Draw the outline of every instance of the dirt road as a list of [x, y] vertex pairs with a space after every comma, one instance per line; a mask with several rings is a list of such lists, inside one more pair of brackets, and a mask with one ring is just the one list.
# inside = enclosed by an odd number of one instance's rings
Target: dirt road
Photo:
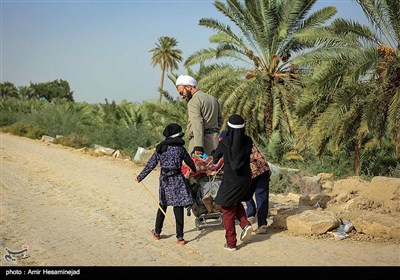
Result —
[[[179, 247], [175, 242], [175, 229], [166, 219], [161, 241], [154, 241], [148, 232], [154, 225], [157, 207], [141, 185], [133, 181], [133, 173], [138, 174], [143, 167], [128, 161], [106, 157], [94, 157], [76, 150], [52, 144], [47, 145], [42, 142], [1, 133], [0, 148], [1, 153], [0, 242], [1, 251], [5, 253], [5, 248], [20, 251], [23, 245], [29, 245], [29, 258], [18, 259], [18, 265], [47, 266], [218, 266], [400, 266], [400, 244], [380, 243], [364, 241], [315, 239], [290, 235], [284, 232], [253, 236], [248, 244], [239, 244], [237, 252], [228, 252], [223, 249], [224, 239], [224, 228], [207, 228], [200, 231], [195, 228], [193, 215], [185, 218], [185, 238], [189, 244]], [[158, 201], [158, 168], [143, 181]], [[0, 266], [12, 265], [1, 255]], [[167, 213], [173, 219], [172, 208]]]

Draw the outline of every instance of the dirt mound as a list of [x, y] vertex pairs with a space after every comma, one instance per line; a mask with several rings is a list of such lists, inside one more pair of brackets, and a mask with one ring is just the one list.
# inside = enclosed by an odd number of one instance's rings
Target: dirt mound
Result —
[[[273, 210], [276, 214], [274, 217], [274, 224], [295, 233], [302, 233], [312, 235], [317, 235], [324, 234], [329, 231], [334, 231], [339, 227], [341, 223], [352, 223], [353, 227], [353, 234], [369, 235], [373, 239], [381, 240], [386, 239], [392, 240], [397, 243], [400, 241], [400, 198], [400, 178], [375, 177], [369, 182], [357, 177], [352, 177], [347, 179], [339, 180], [335, 182], [331, 180], [332, 176], [327, 176], [324, 174], [324, 179], [321, 184], [321, 191], [319, 194], [309, 195], [290, 194], [286, 196], [275, 196], [271, 195], [271, 200], [275, 205]], [[333, 216], [329, 223], [320, 229], [317, 224], [326, 219], [326, 215]], [[310, 215], [315, 216], [313, 220]], [[314, 214], [309, 213], [314, 210]], [[305, 216], [304, 212], [309, 214]]]

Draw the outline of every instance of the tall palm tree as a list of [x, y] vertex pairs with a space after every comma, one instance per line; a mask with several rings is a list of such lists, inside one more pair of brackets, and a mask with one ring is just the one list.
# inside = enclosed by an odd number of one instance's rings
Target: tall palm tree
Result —
[[377, 54], [375, 55], [374, 68], [375, 75], [373, 77], [381, 87], [377, 97], [378, 106], [374, 120], [379, 120], [379, 124], [375, 128], [379, 141], [387, 131], [391, 135], [395, 148], [395, 154], [400, 157], [400, 2], [391, 0], [357, 0], [356, 2], [361, 6], [367, 17], [373, 25], [378, 31], [379, 37], [378, 46], [375, 45]]
[[176, 48], [178, 42], [175, 38], [171, 37], [164, 36], [159, 38], [158, 39], [158, 43], [156, 43], [156, 48], [151, 49], [149, 52], [153, 53], [152, 58], [152, 66], [160, 65], [162, 71], [159, 92], [160, 92], [159, 99], [160, 103], [162, 99], [162, 94], [164, 82], [165, 72], [169, 70], [170, 71], [174, 71], [172, 70], [178, 69], [178, 62], [181, 62], [183, 59], [181, 55], [182, 51]]
[[[301, 140], [306, 138], [311, 134], [320, 134], [315, 144], [320, 148], [337, 139], [342, 139], [344, 143], [355, 137], [354, 146], [354, 174], [359, 175], [362, 150], [368, 142], [373, 142], [378, 146], [384, 136], [389, 136], [395, 148], [395, 156], [400, 155], [400, 18], [400, 5], [399, 1], [384, 0], [380, 1], [370, 0], [356, 0], [361, 6], [376, 32], [369, 27], [350, 20], [340, 19], [335, 20], [329, 28], [320, 28], [297, 34], [300, 41], [311, 44], [315, 44], [315, 50], [295, 60], [296, 63], [315, 67], [308, 87], [314, 93], [303, 96], [299, 106], [300, 124], [310, 129], [309, 131], [304, 130], [299, 135], [299, 145], [304, 146]], [[329, 120], [340, 119], [351, 112], [356, 112], [358, 117], [353, 116], [353, 124], [345, 124], [355, 129], [328, 130], [329, 125], [321, 125], [323, 119]], [[347, 97], [348, 103], [341, 102], [343, 95]], [[333, 108], [337, 108], [336, 115], [332, 114]], [[334, 124], [336, 128], [342, 126]]]
[[211, 60], [222, 58], [233, 60], [237, 64], [231, 65], [217, 65], [206, 79], [201, 81], [210, 86], [208, 92], [218, 97], [226, 114], [235, 112], [242, 114], [250, 125], [249, 132], [255, 139], [266, 136], [270, 137], [274, 131], [280, 133], [282, 141], [287, 136], [293, 135], [294, 119], [292, 115], [292, 107], [296, 97], [293, 93], [292, 86], [297, 83], [299, 77], [296, 68], [291, 63], [291, 56], [313, 45], [301, 43], [295, 38], [295, 34], [323, 24], [336, 13], [336, 9], [332, 7], [327, 7], [310, 14], [310, 10], [317, 0], [269, 0], [259, 1], [247, 0], [243, 1], [235, 0], [228, 0], [225, 5], [222, 1], [215, 1], [214, 5], [233, 25], [224, 24], [215, 19], [205, 18], [201, 19], [199, 24], [217, 31], [209, 40], [217, 47], [200, 50], [186, 60], [185, 65], [189, 66]]

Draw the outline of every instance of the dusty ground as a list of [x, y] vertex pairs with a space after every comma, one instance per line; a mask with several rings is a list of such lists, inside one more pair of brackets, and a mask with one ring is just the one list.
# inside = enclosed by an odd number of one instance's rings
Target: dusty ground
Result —
[[[29, 258], [17, 259], [17, 265], [38, 266], [237, 266], [400, 266], [400, 244], [388, 242], [355, 241], [351, 239], [337, 240], [326, 238], [309, 238], [270, 230], [269, 234], [253, 236], [248, 244], [239, 244], [237, 252], [228, 252], [223, 249], [224, 240], [224, 230], [220, 227], [197, 230], [194, 224], [194, 217], [185, 217], [185, 238], [189, 243], [184, 246], [175, 245], [175, 228], [166, 220], [161, 241], [154, 241], [148, 232], [154, 225], [157, 207], [142, 185], [135, 182], [133, 178], [134, 173], [138, 174], [143, 167], [128, 161], [106, 157], [94, 157], [76, 150], [6, 134], [0, 134], [1, 167], [0, 228], [0, 246], [3, 253], [0, 260], [0, 266], [15, 265], [5, 260], [6, 248], [20, 251], [23, 245], [29, 245]], [[157, 169], [143, 181], [152, 194], [157, 198], [158, 188], [158, 171]], [[174, 218], [170, 208], [167, 214]]]

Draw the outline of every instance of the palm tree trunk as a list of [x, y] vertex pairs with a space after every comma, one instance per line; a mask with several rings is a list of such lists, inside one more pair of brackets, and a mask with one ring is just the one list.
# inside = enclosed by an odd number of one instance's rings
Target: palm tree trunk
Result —
[[267, 81], [265, 94], [269, 95], [268, 96], [267, 101], [264, 112], [264, 131], [267, 137], [269, 138], [272, 134], [273, 128], [272, 129], [273, 122], [273, 118], [272, 113], [274, 108], [273, 107], [273, 101], [272, 86], [271, 81]]
[[162, 99], [163, 93], [162, 95], [164, 81], [165, 71], [165, 63], [163, 60], [162, 67], [162, 72], [160, 84], [159, 102], [160, 104]]
[[399, 130], [396, 134], [395, 132], [394, 139], [393, 143], [394, 145], [395, 153], [395, 157], [398, 157], [400, 154], [400, 133]]
[[360, 130], [357, 136], [357, 139], [355, 147], [354, 162], [354, 172], [355, 176], [359, 176], [360, 168], [361, 149], [362, 145], [362, 141], [364, 133], [361, 131]]

